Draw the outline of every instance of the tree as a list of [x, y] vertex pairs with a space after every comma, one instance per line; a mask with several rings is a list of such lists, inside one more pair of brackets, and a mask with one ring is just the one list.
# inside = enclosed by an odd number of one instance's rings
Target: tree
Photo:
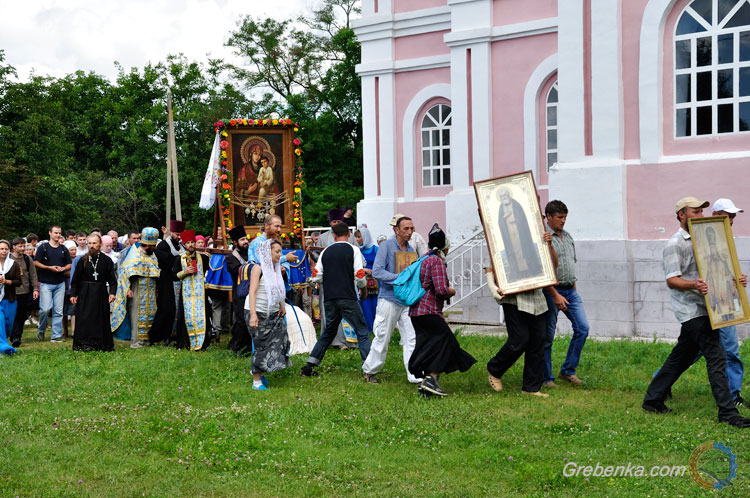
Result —
[[292, 116], [302, 127], [306, 187], [303, 191], [303, 214], [306, 224], [327, 224], [326, 213], [328, 209], [349, 205], [354, 206], [363, 196], [361, 101], [361, 82], [354, 68], [360, 61], [360, 46], [350, 26], [351, 16], [359, 11], [359, 2], [351, 0], [325, 0], [319, 9], [297, 20], [305, 29], [296, 26], [292, 20], [278, 21], [271, 19], [257, 20], [247, 15], [226, 43], [248, 62], [248, 66], [236, 69], [235, 76], [245, 79], [249, 88], [268, 88], [284, 103], [282, 114]]

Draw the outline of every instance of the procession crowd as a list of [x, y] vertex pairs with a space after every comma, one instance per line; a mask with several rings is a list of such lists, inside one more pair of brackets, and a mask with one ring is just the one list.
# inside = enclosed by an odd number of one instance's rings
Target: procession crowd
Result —
[[[450, 240], [436, 223], [425, 238], [416, 233], [411, 217], [397, 213], [390, 222], [394, 234], [373, 239], [366, 223], [352, 229], [351, 209], [329, 211], [330, 231], [313, 232], [305, 250], [285, 249], [281, 237], [282, 218], [273, 214], [266, 218], [263, 232], [249, 241], [245, 227], [237, 226], [228, 231], [229, 250], [212, 251], [212, 242], [188, 229], [184, 221], [172, 221], [169, 227], [147, 227], [120, 237], [115, 231], [65, 232], [57, 225], [50, 226], [48, 240], [42, 241], [32, 233], [0, 244], [0, 358], [16, 353], [21, 344], [24, 324], [36, 324], [38, 340], [44, 340], [51, 324], [51, 342], [61, 343], [70, 330], [73, 350], [114, 350], [114, 339], [129, 342], [131, 348], [162, 344], [201, 352], [231, 329], [230, 350], [251, 357], [252, 390], [270, 389], [265, 375], [290, 367], [291, 342], [304, 323], [320, 320], [320, 337], [304, 351], [310, 353], [300, 375], [314, 376], [329, 346], [357, 346], [361, 357], [363, 379], [369, 384], [379, 384], [394, 329], [399, 331], [407, 380], [425, 397], [447, 396], [440, 384], [440, 375], [469, 369], [477, 360], [462, 348], [443, 316], [443, 305], [455, 294], [445, 269]], [[488, 259], [484, 269], [491, 294], [503, 310], [508, 337], [495, 356], [486, 363], [489, 386], [496, 392], [503, 391], [502, 375], [524, 355], [522, 393], [544, 399], [557, 387], [550, 358], [560, 310], [572, 323], [573, 335], [556, 379], [577, 387], [585, 383], [576, 375], [590, 327], [577, 286], [575, 241], [564, 228], [569, 211], [564, 203], [556, 199], [545, 206], [546, 229], [542, 238], [550, 253], [557, 276], [557, 285], [504, 295]], [[661, 414], [670, 412], [664, 403], [681, 374], [702, 356], [706, 359], [709, 380], [719, 411], [719, 420], [741, 428], [750, 427], [750, 420], [739, 415], [738, 407], [744, 407], [741, 388], [744, 372], [735, 327], [712, 330], [704, 298], [710, 287], [699, 276], [686, 220], [701, 217], [710, 203], [689, 196], [677, 202], [675, 211], [680, 227], [664, 248], [663, 264], [675, 314], [682, 326], [677, 344], [650, 384], [642, 405], [644, 410]], [[420, 297], [408, 302], [394, 290], [412, 270]], [[712, 214], [729, 216], [730, 224], [740, 210], [728, 199], [716, 200]]]

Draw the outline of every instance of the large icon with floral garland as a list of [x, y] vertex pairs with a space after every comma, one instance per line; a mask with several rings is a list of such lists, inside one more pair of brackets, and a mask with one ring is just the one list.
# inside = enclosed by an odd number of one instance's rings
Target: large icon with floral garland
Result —
[[234, 186], [235, 222], [247, 226], [262, 225], [267, 217], [274, 214], [281, 216], [282, 224], [286, 222], [285, 208], [292, 196], [292, 192], [284, 191], [284, 177], [290, 174], [285, 175], [283, 165], [283, 147], [282, 134], [274, 133], [265, 133], [261, 135], [253, 133], [231, 133], [232, 161], [234, 168]]

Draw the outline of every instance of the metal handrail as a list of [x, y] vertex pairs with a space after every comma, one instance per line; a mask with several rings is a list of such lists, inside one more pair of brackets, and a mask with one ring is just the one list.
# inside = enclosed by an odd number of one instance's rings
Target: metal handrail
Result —
[[451, 309], [470, 296], [476, 293], [487, 285], [484, 276], [483, 263], [482, 259], [487, 247], [485, 235], [483, 230], [479, 230], [449, 252], [446, 263], [448, 277], [451, 285], [456, 291], [456, 295], [452, 298], [450, 304], [445, 305], [445, 310]]

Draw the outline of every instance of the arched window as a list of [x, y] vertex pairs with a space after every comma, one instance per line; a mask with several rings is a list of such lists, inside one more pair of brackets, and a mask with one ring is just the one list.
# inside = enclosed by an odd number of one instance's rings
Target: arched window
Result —
[[546, 100], [546, 110], [545, 114], [546, 118], [545, 124], [546, 134], [546, 166], [547, 172], [558, 160], [558, 153], [557, 139], [558, 121], [557, 113], [558, 101], [558, 83], [556, 80], [548, 92]]
[[674, 40], [675, 137], [683, 137], [736, 133], [750, 131], [750, 0], [694, 0], [685, 9], [676, 24]]
[[451, 174], [450, 170], [451, 160], [450, 148], [451, 108], [448, 104], [438, 104], [431, 107], [424, 116], [421, 125], [422, 185], [425, 187], [451, 185]]

